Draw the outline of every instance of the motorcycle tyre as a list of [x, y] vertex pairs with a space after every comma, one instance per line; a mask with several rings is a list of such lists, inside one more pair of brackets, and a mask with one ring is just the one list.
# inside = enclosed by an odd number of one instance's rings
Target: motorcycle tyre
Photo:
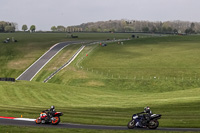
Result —
[[40, 124], [41, 123], [41, 119], [39, 119], [39, 116], [35, 121], [36, 124]]
[[60, 120], [60, 117], [53, 117], [57, 119], [54, 123], [54, 121], [51, 121], [52, 125], [56, 125], [59, 124]]
[[134, 120], [131, 120], [130, 123], [129, 121], [127, 126], [129, 129], [133, 129], [135, 127], [135, 123]]
[[[148, 125], [148, 128], [151, 129], [155, 129], [159, 126], [159, 122], [156, 120], [151, 120], [155, 122], [156, 122], [156, 126], [152, 126]], [[151, 122], [150, 120], [149, 124]]]

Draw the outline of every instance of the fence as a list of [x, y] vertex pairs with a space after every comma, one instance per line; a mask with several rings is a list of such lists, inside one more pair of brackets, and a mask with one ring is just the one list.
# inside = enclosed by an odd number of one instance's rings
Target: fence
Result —
[[[62, 66], [54, 72], [47, 78], [43, 81], [45, 83], [49, 81], [47, 80], [50, 80], [54, 75], [67, 66], [75, 59], [78, 55], [85, 47], [85, 45], [82, 45], [72, 57]], [[100, 42], [102, 43], [106, 43], [120, 41], [130, 40], [128, 39], [121, 39], [117, 40], [113, 40], [103, 41]], [[96, 44], [101, 43], [99, 42], [93, 42], [89, 44], [87, 44], [87, 46]], [[97, 48], [95, 47], [91, 50], [90, 49], [90, 53], [94, 48]]]
[[77, 65], [77, 68], [81, 70], [87, 71], [95, 74], [99, 76], [102, 76], [103, 78], [116, 79], [123, 79], [140, 80], [150, 80], [159, 81], [163, 80], [170, 81], [168, 80], [173, 81], [171, 80], [178, 81], [198, 81], [199, 83], [200, 79], [200, 74], [195, 74], [192, 76], [171, 76], [157, 75], [155, 74], [154, 76], [150, 76], [138, 75], [137, 76], [133, 74], [133, 75], [130, 76], [126, 75], [122, 75], [114, 73], [111, 73], [109, 69], [107, 72], [94, 69], [95, 68], [85, 68], [81, 66]]

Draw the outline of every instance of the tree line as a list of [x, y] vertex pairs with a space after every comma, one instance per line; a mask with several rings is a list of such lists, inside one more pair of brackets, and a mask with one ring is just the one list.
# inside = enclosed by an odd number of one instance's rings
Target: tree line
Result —
[[[128, 20], [123, 19], [121, 20], [115, 20], [103, 21], [93, 22], [83, 23], [79, 25], [71, 26], [66, 27], [61, 25], [57, 26], [53, 26], [51, 27], [51, 31], [56, 32], [138, 32], [157, 33], [184, 33], [189, 34], [200, 33], [200, 22], [194, 22], [175, 20], [177, 21], [167, 21], [163, 22], [159, 21], [154, 22], [148, 21]], [[0, 32], [14, 32], [17, 28], [17, 23], [10, 22], [0, 21]], [[29, 29], [25, 23], [21, 28], [24, 32], [28, 30], [31, 32], [35, 32], [36, 31], [36, 27], [35, 25], [31, 25]]]
[[15, 32], [16, 28], [17, 28], [17, 24], [15, 23], [10, 22], [0, 21], [0, 32]]
[[[31, 32], [35, 32], [36, 30], [36, 26], [35, 25], [31, 25], [29, 31]], [[22, 29], [24, 32], [28, 30], [28, 27], [25, 23], [23, 26], [22, 24]]]
[[[15, 32], [18, 26], [17, 23], [2, 21], [0, 21], [0, 32]], [[25, 23], [22, 27], [22, 30], [25, 31], [30, 30], [28, 31], [35, 32], [36, 28], [36, 26], [35, 25], [31, 25], [29, 29], [28, 27]]]
[[171, 21], [167, 21], [163, 22], [159, 21], [154, 22], [146, 21], [130, 20], [126, 20], [122, 19], [124, 20], [113, 20], [105, 21], [91, 22], [85, 23], [78, 25], [65, 27], [60, 25], [61, 26], [52, 26], [51, 29], [52, 31], [65, 32], [110, 32], [142, 32], [161, 33], [185, 33], [187, 34], [200, 33], [200, 23], [198, 22], [180, 21], [181, 20]]

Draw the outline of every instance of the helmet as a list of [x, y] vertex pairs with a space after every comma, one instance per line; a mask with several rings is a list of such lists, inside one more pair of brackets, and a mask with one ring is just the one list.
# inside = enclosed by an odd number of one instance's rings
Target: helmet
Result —
[[55, 105], [54, 107], [52, 104], [51, 109], [55, 109]]
[[146, 113], [150, 113], [150, 109], [147, 105], [147, 107], [144, 107], [144, 112]]

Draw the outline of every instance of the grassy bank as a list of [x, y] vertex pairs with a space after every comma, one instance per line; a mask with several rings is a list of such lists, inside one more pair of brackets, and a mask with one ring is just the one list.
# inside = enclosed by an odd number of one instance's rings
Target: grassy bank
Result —
[[[74, 33], [74, 35], [78, 35], [80, 37], [78, 38], [73, 38], [69, 37], [70, 33], [0, 33], [0, 67], [0, 77], [12, 77], [16, 78], [27, 68], [43, 54], [47, 51], [50, 47], [59, 42], [79, 40], [82, 41], [87, 41], [104, 40], [116, 38], [116, 39], [132, 37], [130, 33], [124, 34], [98, 33], [97, 34], [91, 33]], [[3, 42], [6, 38], [10, 38], [12, 41], [12, 36], [15, 40], [19, 41], [15, 43], [11, 41], [10, 43], [3, 43]]]
[[[54, 83], [63, 84], [74, 86], [89, 87], [93, 87], [101, 89], [106, 87], [107, 88], [115, 90], [128, 90], [144, 92], [163, 92], [181, 90], [200, 87], [200, 65], [198, 61], [200, 50], [199, 51], [200, 45], [199, 46], [200, 41], [199, 36], [173, 36], [169, 37], [165, 37], [145, 38], [135, 40], [127, 41], [123, 45], [116, 43], [112, 43], [105, 47], [101, 47], [100, 45], [95, 45], [86, 47], [77, 60], [71, 65], [62, 71], [52, 79], [48, 82]], [[51, 61], [50, 64], [54, 64]]]
[[[45, 52], [52, 46], [57, 43], [61, 41], [65, 41], [70, 40], [65, 37], [65, 34], [50, 34], [32, 33], [34, 34], [26, 33], [1, 33], [0, 36], [1, 41], [0, 42], [0, 52], [1, 50], [0, 57], [0, 66], [1, 64], [0, 73], [0, 77], [17, 77], [31, 64]], [[14, 37], [14, 38], [19, 41], [15, 43], [11, 42], [6, 44], [1, 42], [6, 38], [11, 38]]]
[[40, 111], [50, 107], [51, 105], [55, 105], [57, 110], [63, 112], [62, 122], [82, 123], [89, 124], [112, 125], [126, 125], [131, 118], [132, 114], [137, 112], [141, 112], [144, 106], [149, 105], [152, 109], [154, 113], [161, 113], [163, 116], [160, 122], [160, 126], [165, 127], [199, 127], [199, 105], [200, 97], [199, 99], [200, 88], [184, 90], [179, 90], [171, 92], [153, 93], [149, 92], [147, 93], [132, 91], [116, 90], [109, 90], [109, 88], [100, 89], [96, 88], [78, 87], [74, 87], [63, 85], [37, 83], [35, 82], [21, 82], [9, 83], [0, 82], [1, 98], [1, 115], [8, 116], [20, 117], [21, 116], [31, 118], [35, 118], [39, 115]]
[[[199, 127], [200, 113], [199, 109], [200, 95], [200, 65], [198, 61], [200, 51], [199, 46], [200, 40], [199, 36], [171, 36], [169, 37], [163, 37], [141, 38], [125, 42], [123, 44], [112, 43], [105, 47], [98, 45], [87, 46], [74, 62], [60, 72], [47, 83], [41, 83], [46, 76], [62, 64], [78, 49], [80, 45], [69, 46], [68, 49], [65, 49], [48, 64], [35, 78], [33, 82], [19, 81], [14, 83], [6, 82], [0, 82], [0, 93], [1, 97], [0, 106], [1, 108], [0, 113], [5, 116], [23, 117], [36, 118], [42, 110], [49, 108], [51, 105], [55, 105], [57, 110], [65, 113], [61, 118], [62, 122], [81, 123], [87, 124], [110, 125], [121, 125], [125, 126], [130, 119], [133, 113], [141, 112], [144, 106], [150, 106], [154, 114], [155, 112], [163, 115], [160, 121], [160, 127]], [[94, 39], [100, 35], [94, 35]], [[57, 60], [61, 57], [63, 60]], [[103, 33], [102, 36], [107, 37]]]
[[[9, 126], [0, 126], [0, 131], [3, 133], [14, 133], [12, 132], [19, 133], [45, 133], [43, 132], [53, 133], [57, 132], [62, 133], [75, 133], [79, 132], [84, 133], [130, 133], [128, 132], [132, 133], [133, 131], [133, 130], [123, 130], [125, 131], [119, 130], [100, 130], [84, 129], [64, 129], [48, 128], [41, 128], [29, 127], [25, 127]], [[145, 130], [147, 131], [143, 130], [134, 130], [134, 132], [135, 133], [161, 133], [159, 132], [164, 133], [179, 133], [181, 132], [173, 131], [158, 131], [152, 130], [154, 131]], [[193, 133], [191, 132], [186, 132], [189, 133]]]

